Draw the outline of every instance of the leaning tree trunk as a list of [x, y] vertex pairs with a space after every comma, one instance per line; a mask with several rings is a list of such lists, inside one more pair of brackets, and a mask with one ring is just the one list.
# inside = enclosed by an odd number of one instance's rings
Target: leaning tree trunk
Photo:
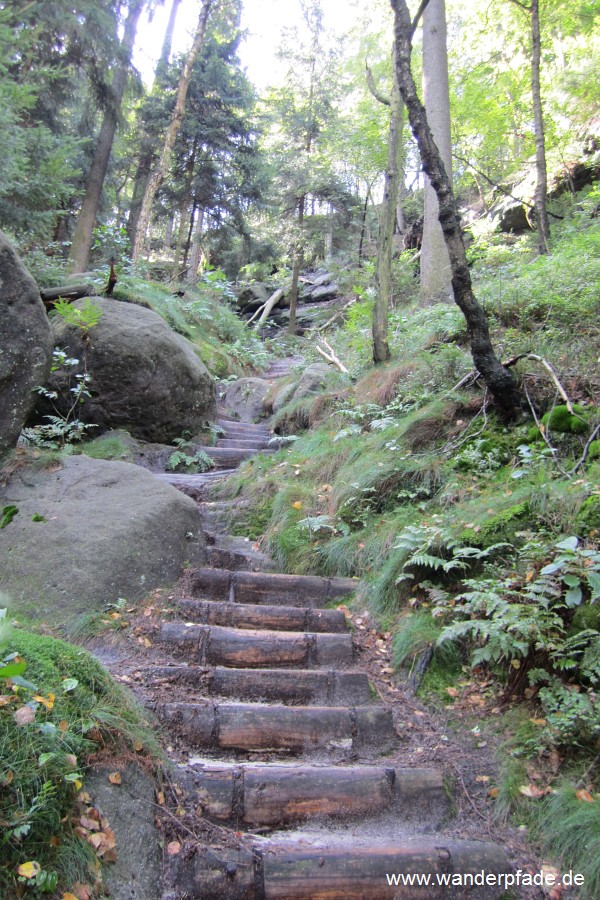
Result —
[[550, 229], [547, 208], [547, 175], [544, 128], [540, 82], [541, 42], [539, 12], [539, 0], [531, 0], [532, 38], [532, 92], [536, 157], [536, 185], [534, 197], [538, 235], [538, 246], [540, 254], [545, 254], [549, 253]]
[[403, 108], [394, 59], [395, 47], [392, 53], [393, 66], [392, 87], [389, 100], [390, 110], [390, 124], [388, 142], [388, 157], [385, 177], [383, 202], [380, 216], [375, 279], [376, 283], [376, 294], [373, 312], [372, 328], [373, 342], [373, 359], [376, 364], [388, 361], [391, 357], [388, 342], [388, 330], [389, 310], [392, 299], [391, 273], [393, 250], [393, 239], [396, 221], [399, 190]]
[[[451, 129], [450, 113], [445, 0], [430, 0], [423, 14], [423, 99], [427, 117], [436, 145], [439, 150], [448, 178], [452, 177]], [[423, 233], [420, 266], [420, 290], [421, 302], [425, 305], [435, 302], [452, 302], [451, 270], [449, 257], [438, 216], [439, 211], [436, 193], [427, 176], [425, 176]]]
[[138, 22], [145, 0], [140, 0], [132, 4], [125, 25], [123, 37], [119, 51], [120, 59], [114, 74], [111, 89], [112, 95], [104, 116], [100, 132], [96, 141], [94, 156], [86, 184], [86, 191], [75, 229], [70, 255], [70, 273], [79, 273], [87, 270], [93, 237], [93, 233], [121, 108], [122, 100], [127, 83]]
[[502, 366], [492, 347], [487, 319], [484, 311], [474, 296], [460, 225], [460, 218], [450, 182], [428, 124], [425, 110], [418, 96], [411, 70], [411, 60], [413, 28], [406, 0], [390, 0], [395, 16], [396, 65], [400, 91], [407, 109], [411, 127], [418, 146], [424, 170], [436, 192], [439, 205], [439, 217], [450, 258], [454, 299], [464, 315], [467, 325], [474, 365], [480, 373], [493, 396], [501, 413], [506, 418], [514, 418], [520, 405], [520, 399], [516, 384], [510, 372]]
[[175, 141], [185, 112], [185, 104], [193, 67], [204, 43], [208, 19], [214, 0], [203, 0], [193, 44], [185, 60], [179, 83], [175, 105], [171, 119], [166, 132], [162, 152], [156, 168], [149, 177], [138, 221], [132, 249], [132, 258], [134, 262], [138, 261], [144, 245], [146, 232], [151, 218], [153, 201], [167, 174]]

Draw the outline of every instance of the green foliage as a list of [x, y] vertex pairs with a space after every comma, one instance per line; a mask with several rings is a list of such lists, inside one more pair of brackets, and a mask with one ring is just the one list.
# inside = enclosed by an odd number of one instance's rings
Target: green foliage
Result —
[[593, 803], [583, 802], [577, 797], [575, 788], [565, 785], [543, 801], [540, 817], [540, 836], [546, 852], [555, 855], [562, 863], [565, 870], [570, 868], [584, 875], [585, 881], [580, 893], [582, 900], [593, 900], [600, 895], [600, 804], [597, 799]]
[[[210, 456], [201, 448], [195, 447], [194, 444], [184, 439], [178, 439], [173, 442], [180, 448], [171, 454], [166, 464], [166, 468], [172, 471], [187, 471], [191, 473], [203, 473], [214, 467], [214, 462]], [[187, 452], [189, 450], [194, 452]]]

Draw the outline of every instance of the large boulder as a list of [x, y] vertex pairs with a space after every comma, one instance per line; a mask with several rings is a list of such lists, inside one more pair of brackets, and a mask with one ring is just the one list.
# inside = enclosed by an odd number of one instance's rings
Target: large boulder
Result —
[[264, 415], [264, 405], [267, 394], [271, 387], [271, 383], [264, 379], [253, 377], [241, 378], [227, 386], [226, 390], [222, 398], [222, 405], [227, 411], [243, 422], [253, 422]]
[[33, 391], [35, 387], [44, 384], [50, 371], [53, 343], [50, 325], [36, 283], [24, 267], [4, 234], [0, 233], [0, 458], [15, 445], [21, 429], [33, 406], [35, 398]]
[[24, 614], [69, 628], [81, 614], [100, 609], [122, 597], [132, 600], [141, 598], [154, 588], [171, 584], [178, 578], [185, 563], [202, 566], [207, 557], [197, 508], [194, 502], [145, 470], [129, 463], [98, 460], [82, 456], [64, 458], [59, 469], [18, 469], [0, 492], [0, 508], [15, 507], [17, 512], [0, 532], [0, 590], [9, 596], [15, 608]]
[[[174, 332], [158, 314], [141, 306], [95, 296], [92, 301], [103, 311], [100, 320], [88, 333], [58, 317], [52, 320], [55, 344], [72, 358], [79, 360], [77, 367], [66, 367], [52, 374], [47, 386], [59, 395], [53, 404], [63, 416], [72, 408], [75, 376], [86, 371], [90, 376], [90, 397], [77, 407], [77, 415], [80, 421], [98, 426], [93, 435], [106, 430], [124, 428], [135, 437], [150, 442], [169, 443], [186, 432], [197, 433], [205, 422], [216, 418], [216, 387], [212, 377], [198, 356], [191, 342]], [[37, 409], [40, 415], [53, 411], [40, 402]], [[74, 306], [81, 308], [84, 301], [77, 301]]]

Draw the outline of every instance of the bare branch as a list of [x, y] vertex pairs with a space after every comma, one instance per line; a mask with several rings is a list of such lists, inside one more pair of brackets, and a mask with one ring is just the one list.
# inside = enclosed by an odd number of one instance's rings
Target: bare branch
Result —
[[349, 374], [348, 370], [335, 354], [335, 352], [331, 346], [324, 338], [320, 338], [325, 349], [317, 345], [316, 348], [319, 353], [329, 362], [336, 366], [343, 374]]
[[412, 22], [410, 36], [411, 41], [414, 36], [420, 20], [424, 12], [430, 1], [431, 0], [422, 0], [419, 7]]
[[[506, 196], [528, 208], [535, 211], [535, 206], [521, 198], [517, 197], [499, 184], [491, 179], [482, 171], [477, 168], [465, 158], [453, 152], [453, 157], [466, 165], [478, 175], [485, 179], [491, 186], [500, 191]], [[558, 220], [564, 220], [565, 217], [553, 213], [549, 211], [549, 215]]]
[[367, 84], [369, 90], [375, 99], [380, 103], [389, 107], [391, 104], [391, 100], [389, 96], [387, 97], [378, 91], [372, 72], [367, 62], [365, 62], [365, 68]]

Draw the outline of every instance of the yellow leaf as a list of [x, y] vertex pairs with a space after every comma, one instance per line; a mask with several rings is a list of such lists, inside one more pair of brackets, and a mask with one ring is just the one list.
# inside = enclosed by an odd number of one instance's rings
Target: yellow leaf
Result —
[[62, 720], [59, 724], [58, 726], [59, 730], [63, 733], [67, 732], [69, 728], [69, 724], [67, 720]]
[[49, 692], [48, 699], [40, 695], [34, 695], [34, 700], [44, 705], [48, 710], [52, 709], [54, 705], [55, 695]]
[[109, 774], [108, 779], [111, 784], [116, 785], [120, 785], [122, 782], [122, 778], [120, 772], [116, 772]]
[[547, 725], [547, 720], [543, 718], [531, 718], [530, 721], [533, 724], [539, 727], [543, 727]]
[[297, 510], [301, 510], [302, 508], [302, 502], [300, 501], [296, 501], [292, 503], [292, 507]]
[[38, 875], [41, 870], [41, 867], [39, 863], [35, 861], [31, 861], [20, 865], [17, 870], [19, 875], [25, 878], [30, 879], [34, 878]]
[[512, 667], [517, 670], [521, 668], [521, 663], [518, 659], [513, 659], [511, 662], [511, 667]]
[[589, 791], [584, 789], [581, 789], [576, 792], [577, 799], [581, 801], [590, 803], [595, 802], [593, 797]]
[[476, 782], [485, 783], [489, 782], [490, 780], [490, 776], [482, 775], [478, 775], [480, 776], [476, 776]]
[[62, 900], [78, 900], [78, 898], [73, 894], [69, 892], [63, 893]]
[[138, 741], [135, 741], [134, 746], [134, 748], [136, 752], [140, 752], [143, 750], [143, 746], [142, 742]]

